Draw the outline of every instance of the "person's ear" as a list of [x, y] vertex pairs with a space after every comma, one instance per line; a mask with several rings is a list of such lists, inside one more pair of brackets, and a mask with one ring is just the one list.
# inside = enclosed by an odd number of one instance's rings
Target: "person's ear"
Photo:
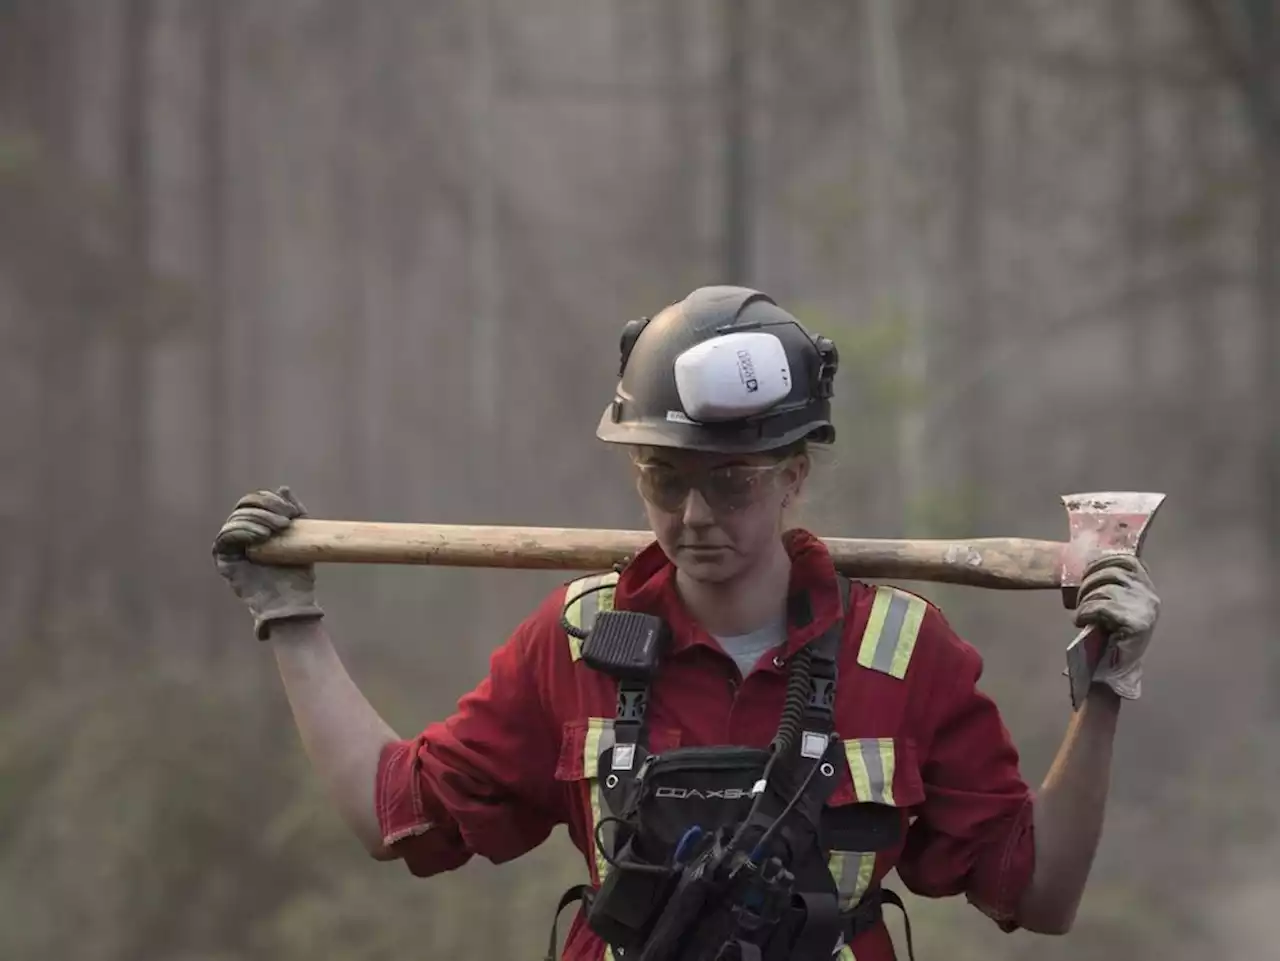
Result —
[[784, 500], [784, 506], [788, 505], [798, 497], [808, 476], [811, 464], [808, 456], [803, 454], [792, 457], [782, 472], [783, 481], [787, 491]]

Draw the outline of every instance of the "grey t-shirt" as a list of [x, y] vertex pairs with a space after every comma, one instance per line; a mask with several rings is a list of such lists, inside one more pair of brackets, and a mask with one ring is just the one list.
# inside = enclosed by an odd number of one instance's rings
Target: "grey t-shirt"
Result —
[[785, 620], [780, 620], [748, 633], [736, 635], [713, 635], [724, 650], [736, 663], [743, 678], [749, 674], [764, 653], [781, 645], [785, 639]]

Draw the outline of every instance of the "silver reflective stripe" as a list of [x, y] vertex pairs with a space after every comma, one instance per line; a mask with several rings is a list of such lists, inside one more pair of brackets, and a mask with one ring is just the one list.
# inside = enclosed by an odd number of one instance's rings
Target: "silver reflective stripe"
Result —
[[905, 596], [895, 593], [890, 600], [876, 648], [872, 664], [872, 668], [885, 674], [890, 671], [908, 606]]
[[836, 886], [841, 910], [847, 910], [853, 907], [862, 897], [870, 886], [877, 855], [873, 852], [858, 852], [832, 851], [829, 859], [828, 866]]
[[862, 666], [900, 679], [905, 676], [914, 650], [927, 605], [923, 598], [891, 587], [879, 586], [876, 591], [868, 621], [859, 645], [858, 663]]
[[896, 766], [894, 743], [892, 738], [853, 739], [844, 743], [846, 756], [858, 801], [894, 805], [893, 782]]
[[868, 745], [864, 742], [859, 742], [859, 747], [865, 764], [869, 782], [870, 799], [878, 803], [884, 803], [885, 790], [886, 786], [885, 775], [881, 761], [878, 746], [868, 750]]

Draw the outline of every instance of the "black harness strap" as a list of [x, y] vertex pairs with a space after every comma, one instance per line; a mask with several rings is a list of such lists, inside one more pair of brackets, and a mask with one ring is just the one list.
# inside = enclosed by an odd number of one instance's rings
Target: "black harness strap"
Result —
[[[800, 735], [789, 760], [796, 770], [824, 763], [835, 731], [834, 715], [839, 653], [852, 585], [848, 577], [838, 576], [841, 604], [841, 616], [830, 629], [810, 644], [809, 694], [803, 717]], [[802, 891], [799, 896], [804, 909], [804, 920], [796, 934], [789, 957], [798, 961], [824, 961], [829, 958], [841, 932], [842, 922], [838, 897], [833, 885], [830, 891]], [[815, 813], [821, 809], [821, 802], [815, 799]]]
[[548, 948], [544, 961], [556, 961], [558, 935], [557, 930], [559, 916], [568, 905], [577, 901], [584, 901], [589, 895], [592, 886], [585, 884], [580, 884], [567, 889], [559, 901], [553, 916]]
[[[828, 735], [834, 731], [834, 717], [836, 686], [838, 678], [837, 666], [844, 625], [844, 616], [848, 609], [852, 583], [847, 577], [837, 575], [841, 604], [841, 616], [832, 627], [810, 644], [811, 662], [809, 671], [810, 693], [804, 716], [802, 731]], [[803, 735], [799, 746], [802, 757], [815, 758], [825, 752], [825, 742], [820, 747], [815, 741], [806, 746]]]
[[615, 737], [615, 746], [611, 767], [614, 772], [625, 771], [633, 775], [638, 768], [638, 760], [635, 756], [646, 744], [646, 717], [649, 698], [649, 681], [621, 679], [619, 683], [614, 727]]
[[799, 896], [805, 908], [806, 917], [793, 945], [790, 957], [794, 959], [818, 959], [829, 958], [841, 932], [841, 917], [837, 899], [829, 894], [820, 892], [803, 892]]

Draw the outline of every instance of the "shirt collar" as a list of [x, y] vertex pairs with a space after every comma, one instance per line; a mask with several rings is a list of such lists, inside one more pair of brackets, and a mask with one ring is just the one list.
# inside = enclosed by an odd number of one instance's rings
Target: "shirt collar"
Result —
[[[783, 539], [791, 564], [787, 610], [787, 640], [785, 654], [790, 655], [827, 630], [841, 615], [841, 601], [834, 566], [827, 548], [819, 538], [806, 530], [798, 528], [785, 532]], [[715, 642], [687, 611], [676, 589], [675, 566], [655, 541], [639, 553], [622, 571], [615, 592], [614, 606], [620, 609], [643, 611], [662, 617], [671, 628], [674, 650], [695, 644], [716, 647]]]

